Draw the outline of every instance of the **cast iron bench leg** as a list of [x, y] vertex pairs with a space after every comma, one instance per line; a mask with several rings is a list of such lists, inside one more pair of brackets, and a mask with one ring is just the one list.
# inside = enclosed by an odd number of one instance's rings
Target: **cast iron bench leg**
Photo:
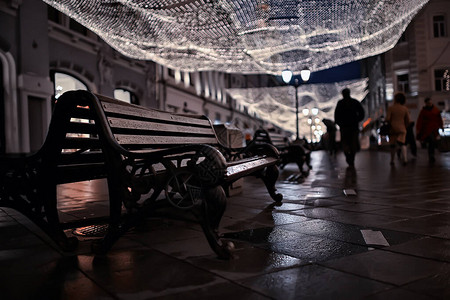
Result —
[[204, 189], [203, 194], [204, 198], [201, 205], [198, 207], [193, 209], [193, 213], [199, 220], [205, 235], [210, 246], [218, 256], [220, 259], [228, 259], [232, 257], [232, 251], [235, 245], [231, 242], [223, 242], [218, 235], [218, 227], [226, 207], [226, 196], [222, 186], [213, 187]]
[[277, 166], [275, 166], [277, 165], [267, 166], [265, 174], [262, 178], [270, 195], [275, 202], [281, 202], [283, 198], [282, 194], [278, 193], [276, 193], [277, 189], [276, 190], [275, 184], [278, 178], [279, 174], [279, 170]]

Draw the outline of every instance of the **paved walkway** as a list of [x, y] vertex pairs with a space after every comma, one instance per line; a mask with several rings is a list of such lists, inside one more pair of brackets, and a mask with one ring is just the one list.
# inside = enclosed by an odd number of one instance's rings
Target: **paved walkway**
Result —
[[[123, 237], [106, 257], [96, 257], [90, 253], [90, 237], [83, 238], [76, 253], [61, 253], [26, 219], [10, 209], [0, 210], [0, 299], [282, 299], [450, 299], [450, 153], [438, 155], [435, 165], [428, 165], [424, 150], [420, 149], [418, 158], [404, 166], [398, 163], [393, 168], [389, 164], [389, 153], [366, 150], [357, 154], [355, 171], [347, 169], [341, 152], [335, 159], [322, 151], [313, 152], [313, 170], [303, 183], [285, 180], [297, 171], [295, 165], [288, 165], [282, 172], [277, 186], [285, 198], [281, 205], [275, 206], [260, 182], [252, 178], [246, 179], [244, 193], [229, 198], [227, 210], [221, 224], [221, 232], [236, 244], [235, 259], [227, 261], [217, 259], [209, 247], [198, 225], [181, 221], [153, 218], [148, 220], [147, 224]], [[103, 216], [107, 210], [105, 186], [101, 180], [64, 186], [59, 192], [61, 197], [60, 208], [62, 218], [66, 220]]]

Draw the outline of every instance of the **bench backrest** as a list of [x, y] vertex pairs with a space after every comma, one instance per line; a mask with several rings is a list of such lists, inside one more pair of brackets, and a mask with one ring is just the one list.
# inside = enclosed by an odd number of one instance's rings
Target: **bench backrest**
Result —
[[[114, 147], [121, 152], [150, 152], [181, 145], [196, 144], [208, 144], [217, 146], [219, 143], [212, 125], [208, 118], [202, 116], [174, 114], [127, 103], [85, 91], [71, 91], [65, 93], [57, 100], [46, 140], [43, 147], [37, 154], [41, 156], [47, 165], [52, 165], [57, 169], [49, 172], [48, 176], [61, 183], [103, 178], [107, 175], [102, 143], [109, 142], [109, 147]], [[106, 141], [101, 141], [100, 136], [106, 137]]]
[[175, 146], [191, 144], [205, 144], [216, 145], [219, 143], [212, 125], [209, 119], [204, 116], [192, 115], [184, 115], [155, 110], [136, 105], [129, 104], [100, 95], [96, 95], [100, 103], [113, 137], [118, 144], [128, 150], [149, 151], [153, 149], [158, 150]]

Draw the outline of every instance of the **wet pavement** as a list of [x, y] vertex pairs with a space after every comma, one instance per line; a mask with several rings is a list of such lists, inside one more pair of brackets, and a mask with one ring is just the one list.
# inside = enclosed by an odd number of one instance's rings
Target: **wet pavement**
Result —
[[[90, 251], [90, 242], [97, 237], [82, 237], [79, 248], [74, 253], [61, 253], [29, 220], [10, 209], [0, 209], [0, 299], [231, 299], [395, 299], [450, 299], [450, 153], [437, 155], [437, 162], [430, 166], [423, 149], [419, 149], [418, 158], [404, 166], [398, 163], [391, 168], [389, 153], [381, 151], [363, 151], [357, 154], [355, 169], [347, 169], [342, 152], [333, 158], [323, 151], [312, 152], [313, 168], [308, 177], [299, 181], [289, 181], [298, 170], [294, 164], [288, 165], [281, 173], [277, 186], [284, 197], [282, 205], [275, 205], [259, 180], [246, 177], [243, 193], [228, 198], [228, 205], [220, 227], [220, 232], [235, 245], [234, 260], [219, 260], [209, 247], [199, 225], [185, 221], [154, 217], [120, 239], [107, 256], [95, 256]], [[105, 216], [108, 212], [107, 194], [104, 181], [93, 181], [62, 186], [59, 190], [60, 198], [59, 207], [62, 220], [72, 220]]]

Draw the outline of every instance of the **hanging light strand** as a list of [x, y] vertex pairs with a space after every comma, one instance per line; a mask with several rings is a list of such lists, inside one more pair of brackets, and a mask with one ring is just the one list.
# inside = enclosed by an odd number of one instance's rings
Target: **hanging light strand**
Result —
[[119, 52], [134, 59], [151, 60], [168, 67], [188, 72], [213, 70], [225, 72], [280, 74], [287, 67], [297, 75], [306, 64], [312, 72], [329, 68], [384, 52], [393, 47], [411, 20], [429, 0], [335, 0], [331, 1], [269, 0], [43, 0], [45, 2], [71, 17], [97, 34]]

